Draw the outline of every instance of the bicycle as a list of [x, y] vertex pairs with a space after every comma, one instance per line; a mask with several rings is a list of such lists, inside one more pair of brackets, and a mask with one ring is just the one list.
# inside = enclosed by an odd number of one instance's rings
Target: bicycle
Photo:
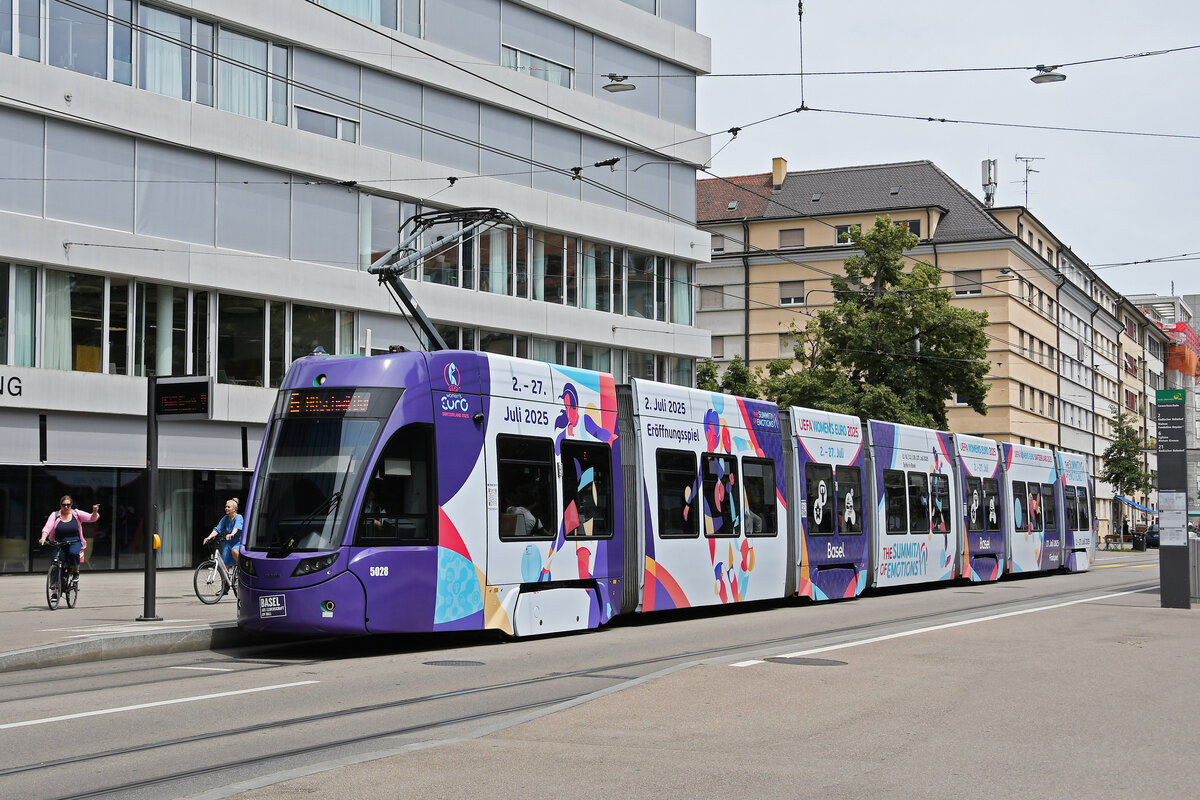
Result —
[[56, 610], [64, 597], [69, 608], [74, 608], [77, 602], [79, 587], [78, 573], [66, 569], [64, 552], [70, 546], [54, 540], [47, 540], [45, 544], [54, 548], [55, 552], [50, 566], [47, 573], [46, 590], [47, 602], [50, 610]]
[[219, 539], [214, 539], [215, 545], [210, 556], [197, 567], [194, 574], [194, 590], [199, 600], [205, 604], [216, 604], [231, 590], [236, 598], [238, 589], [237, 568], [227, 568], [219, 553]]

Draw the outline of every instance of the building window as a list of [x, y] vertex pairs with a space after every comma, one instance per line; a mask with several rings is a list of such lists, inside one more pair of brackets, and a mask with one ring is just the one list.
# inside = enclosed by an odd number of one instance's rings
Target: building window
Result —
[[707, 287], [702, 287], [700, 291], [700, 306], [701, 310], [716, 310], [723, 308], [724, 298], [724, 293], [721, 288]]
[[677, 324], [690, 325], [693, 321], [693, 278], [692, 265], [686, 262], [671, 260], [671, 294], [670, 298], [671, 322]]
[[849, 238], [850, 237], [852, 228], [858, 227], [859, 226], [845, 225], [837, 225], [835, 228], [835, 243], [839, 245], [851, 245], [852, 243]]
[[961, 270], [954, 273], [954, 290], [955, 296], [977, 296], [982, 294], [982, 270]]
[[714, 254], [723, 253], [725, 249], [725, 236], [718, 234], [712, 234], [711, 239], [711, 252]]
[[569, 67], [506, 45], [501, 45], [501, 66], [544, 81], [570, 89], [572, 85], [573, 70]]
[[723, 336], [717, 336], [715, 335], [711, 337], [710, 344], [710, 350], [711, 358], [716, 359], [723, 359], [725, 356], [725, 341]]
[[657, 259], [653, 256], [635, 251], [629, 251], [627, 298], [627, 316], [649, 319], [655, 319], [655, 297], [654, 293], [655, 265]]
[[1130, 390], [1125, 390], [1125, 405], [1128, 410], [1133, 411], [1137, 411], [1136, 393]]
[[780, 304], [784, 306], [792, 306], [803, 305], [805, 301], [805, 281], [785, 281], [780, 283]]
[[415, 36], [421, 36], [421, 0], [310, 0], [310, 1], [333, 10]]
[[70, 273], [47, 269], [45, 273], [45, 330], [43, 364], [47, 369], [69, 370], [100, 373], [102, 369], [104, 278], [100, 276]]
[[218, 32], [218, 53], [222, 57], [217, 66], [218, 78], [218, 107], [223, 110], [262, 120], [267, 120], [267, 87], [268, 47], [266, 42], [222, 27]]
[[1022, 384], [1018, 384], [1018, 389], [1019, 391], [1018, 396], [1019, 402], [1018, 404], [1020, 408], [1025, 409], [1025, 386]]
[[139, 37], [139, 88], [183, 100], [191, 100], [191, 22], [189, 18], [143, 4], [139, 12], [139, 21], [142, 31]]
[[608, 312], [611, 308], [612, 292], [612, 247], [585, 241], [583, 243], [580, 279], [580, 307]]
[[49, 0], [47, 13], [48, 21], [48, 61], [50, 65], [101, 78], [108, 78], [108, 26], [107, 22], [108, 0], [77, 0], [69, 3], [58, 0]]
[[794, 358], [796, 349], [798, 345], [795, 336], [788, 334], [781, 334], [779, 337], [779, 355]]
[[785, 229], [779, 231], [779, 248], [799, 248], [805, 246], [805, 230], [801, 228]]
[[921, 237], [921, 221], [913, 219], [895, 222], [896, 226], [918, 237]]
[[295, 106], [295, 113], [296, 128], [305, 131], [353, 143], [357, 141], [358, 135], [358, 122], [306, 108]]

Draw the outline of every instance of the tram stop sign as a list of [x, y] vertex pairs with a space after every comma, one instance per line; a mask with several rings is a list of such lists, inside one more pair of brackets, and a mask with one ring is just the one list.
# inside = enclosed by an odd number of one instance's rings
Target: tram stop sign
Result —
[[1156, 391], [1157, 413], [1157, 435], [1159, 514], [1161, 535], [1159, 551], [1161, 605], [1165, 608], [1190, 608], [1190, 584], [1187, 535], [1186, 531], [1187, 507], [1186, 419], [1187, 395], [1183, 388]]
[[208, 420], [212, 418], [212, 406], [213, 380], [211, 376], [190, 376], [186, 377], [164, 377], [156, 379], [155, 400], [154, 408], [156, 416], [173, 420]]

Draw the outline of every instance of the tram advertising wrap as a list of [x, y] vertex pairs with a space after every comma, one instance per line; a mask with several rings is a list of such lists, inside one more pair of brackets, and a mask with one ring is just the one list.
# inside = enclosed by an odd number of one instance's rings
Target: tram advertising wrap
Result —
[[870, 588], [952, 580], [994, 581], [1008, 571], [1087, 570], [1094, 549], [1091, 478], [1083, 458], [944, 433], [641, 380], [618, 386], [611, 374], [471, 351], [396, 352], [368, 357], [312, 355], [292, 363], [273, 409], [251, 487], [243, 549], [239, 625], [261, 633], [339, 635], [493, 629], [517, 637], [599, 627], [618, 615], [797, 596], [820, 602], [852, 598]]

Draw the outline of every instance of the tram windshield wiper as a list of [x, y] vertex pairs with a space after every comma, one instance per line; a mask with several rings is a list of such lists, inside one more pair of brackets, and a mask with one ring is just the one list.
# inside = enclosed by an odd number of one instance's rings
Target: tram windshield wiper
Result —
[[[343, 491], [339, 489], [330, 494], [322, 503], [306, 515], [295, 522], [287, 522], [288, 527], [301, 529], [299, 534], [302, 538], [307, 532], [302, 530], [319, 517], [327, 517], [336, 510], [342, 497]], [[267, 558], [283, 558], [295, 551], [297, 536], [292, 536], [283, 541], [279, 542], [267, 549]]]

